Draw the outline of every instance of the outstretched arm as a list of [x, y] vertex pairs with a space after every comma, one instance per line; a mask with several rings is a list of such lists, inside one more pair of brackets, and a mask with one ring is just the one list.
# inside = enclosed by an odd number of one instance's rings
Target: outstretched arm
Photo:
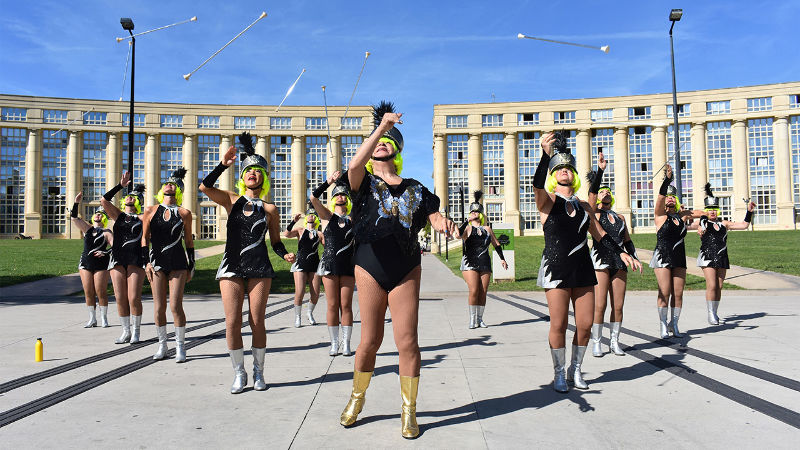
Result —
[[589, 188], [588, 198], [588, 202], [591, 209], [594, 213], [598, 210], [597, 203], [597, 199], [602, 180], [602, 176], [607, 165], [607, 163], [603, 156], [602, 149], [598, 149], [598, 167], [594, 178]]
[[336, 170], [327, 180], [318, 186], [312, 193], [310, 200], [311, 203], [321, 220], [329, 220], [332, 216], [332, 211], [325, 206], [319, 199], [330, 185], [341, 175], [341, 171]]
[[121, 210], [113, 204], [113, 199], [117, 193], [129, 184], [131, 177], [129, 172], [125, 170], [118, 185], [114, 186], [112, 189], [105, 193], [101, 199], [101, 205], [109, 218], [115, 222], [121, 213]]
[[86, 233], [92, 226], [84, 220], [78, 217], [79, 207], [83, 197], [81, 192], [79, 192], [76, 197], [71, 212], [71, 221], [82, 233]]
[[752, 221], [752, 217], [757, 206], [754, 202], [748, 202], [748, 211], [743, 221], [739, 222], [726, 221], [726, 227], [730, 230], [745, 230], [749, 228]]
[[280, 238], [280, 215], [274, 204], [265, 204], [264, 206], [266, 214], [269, 218], [269, 236], [272, 249], [277, 255], [289, 263], [293, 263], [295, 260], [295, 254], [288, 252]]

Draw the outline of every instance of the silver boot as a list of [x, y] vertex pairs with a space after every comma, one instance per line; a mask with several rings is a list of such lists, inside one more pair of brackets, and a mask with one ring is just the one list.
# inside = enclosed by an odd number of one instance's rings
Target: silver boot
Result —
[[120, 337], [115, 340], [115, 344], [121, 344], [129, 342], [131, 338], [130, 316], [119, 316], [120, 324], [122, 328], [122, 333]]
[[96, 310], [95, 306], [87, 306], [88, 311], [89, 315], [89, 318], [88, 322], [84, 325], [84, 328], [89, 328], [94, 327], [97, 325], [96, 314]]
[[619, 335], [621, 326], [621, 322], [610, 322], [611, 331], [610, 344], [610, 349], [616, 356], [622, 356], [626, 354], [621, 348], [619, 344]]
[[317, 323], [313, 315], [313, 312], [316, 306], [316, 304], [309, 301], [307, 312], [307, 314], [308, 320], [310, 325], [316, 325]]
[[602, 336], [603, 324], [599, 324], [593, 323], [591, 331], [592, 349], [592, 353], [594, 357], [602, 357], [604, 354], [602, 350], [601, 343]]
[[244, 367], [244, 357], [243, 348], [233, 350], [229, 350], [235, 375], [233, 383], [230, 390], [231, 394], [237, 394], [243, 391], [247, 384], [247, 374]]
[[294, 305], [295, 318], [294, 327], [299, 328], [301, 325], [301, 317], [302, 305]]
[[135, 344], [140, 342], [140, 332], [142, 316], [140, 315], [138, 316], [132, 315], [132, 329], [130, 341], [131, 344]]
[[577, 389], [588, 389], [588, 384], [583, 380], [581, 372], [581, 366], [587, 346], [579, 346], [572, 344], [572, 353], [571, 364], [567, 372], [567, 381], [572, 382]]
[[669, 334], [667, 321], [667, 317], [668, 307], [658, 307], [659, 320], [660, 324], [660, 337], [663, 339], [669, 339]]
[[[265, 357], [266, 347], [262, 348], [251, 347], [254, 363], [253, 370], [254, 390], [259, 391], [263, 391], [267, 389], [267, 386], [263, 374]], [[246, 385], [246, 378], [245, 383]]]
[[330, 337], [331, 346], [329, 352], [329, 356], [336, 356], [339, 352], [339, 325], [335, 326], [328, 326], [329, 333]]
[[719, 305], [719, 301], [707, 301], [708, 319], [708, 323], [711, 325], [719, 325], [719, 319], [716, 313], [716, 309]]
[[551, 349], [551, 353], [554, 369], [554, 377], [553, 386], [554, 390], [561, 393], [565, 393], [569, 391], [569, 388], [566, 381], [565, 367], [566, 357], [566, 348]]
[[680, 332], [678, 328], [678, 323], [681, 311], [682, 308], [672, 307], [672, 313], [671, 320], [669, 324], [669, 328], [672, 332], [674, 337], [679, 338], [683, 336]]
[[100, 326], [104, 328], [106, 328], [110, 326], [108, 321], [107, 314], [108, 306], [99, 306], [100, 318]]
[[185, 341], [185, 326], [183, 327], [175, 327], [175, 335], [176, 345], [175, 362], [177, 363], [181, 363], [186, 361]]
[[167, 341], [167, 335], [166, 326], [157, 326], [158, 345], [158, 349], [152, 358], [155, 360], [162, 360], [166, 358], [168, 350]]
[[352, 356], [353, 353], [350, 346], [353, 327], [352, 325], [350, 326], [342, 326], [342, 347], [341, 354], [344, 356]]
[[473, 329], [477, 327], [477, 305], [468, 305], [469, 309], [469, 323], [468, 327], [469, 329]]
[[476, 325], [479, 327], [484, 328], [488, 328], [488, 326], [482, 319], [485, 308], [485, 306], [477, 306], [477, 310]]

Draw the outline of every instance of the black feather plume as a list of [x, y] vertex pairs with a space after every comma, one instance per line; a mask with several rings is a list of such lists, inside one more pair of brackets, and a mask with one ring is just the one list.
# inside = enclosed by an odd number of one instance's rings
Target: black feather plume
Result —
[[595, 176], [596, 178], [597, 172], [594, 170], [590, 170], [592, 171], [587, 172], [586, 177], [590, 184], [594, 182]]
[[473, 193], [474, 201], [474, 202], [479, 203], [480, 203], [483, 196], [483, 192], [480, 190], [478, 190]]
[[255, 154], [255, 150], [252, 141], [252, 137], [249, 132], [245, 131], [240, 134], [238, 138], [239, 142], [242, 146], [245, 153], [249, 156]]
[[705, 190], [706, 196], [710, 197], [714, 197], [713, 192], [711, 188], [711, 183], [706, 183], [704, 189], [705, 187]]
[[136, 192], [144, 193], [146, 188], [145, 185], [140, 183], [135, 185], [133, 191]]
[[374, 126], [376, 127], [380, 124], [385, 113], [394, 113], [395, 111], [393, 103], [385, 100], [383, 100], [377, 105], [373, 105], [373, 116]]
[[172, 173], [172, 177], [176, 178], [177, 179], [184, 179], [185, 176], [187, 171], [184, 167], [180, 167]]
[[567, 146], [567, 141], [568, 131], [564, 130], [562, 131], [556, 131], [554, 134], [554, 140], [552, 144], [552, 148], [553, 148], [555, 152], [564, 153], [571, 153]]

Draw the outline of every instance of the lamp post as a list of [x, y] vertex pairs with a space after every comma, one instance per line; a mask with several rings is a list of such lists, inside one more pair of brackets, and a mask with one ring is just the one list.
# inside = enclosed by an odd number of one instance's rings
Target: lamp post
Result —
[[673, 118], [674, 122], [673, 133], [674, 162], [675, 172], [674, 170], [678, 199], [681, 202], [682, 192], [681, 162], [680, 157], [679, 132], [677, 95], [676, 90], [675, 64], [673, 42], [673, 28], [676, 22], [681, 20], [682, 14], [682, 9], [672, 9], [669, 16], [671, 23], [669, 31], [670, 42], [671, 60], [672, 89], [673, 105]]

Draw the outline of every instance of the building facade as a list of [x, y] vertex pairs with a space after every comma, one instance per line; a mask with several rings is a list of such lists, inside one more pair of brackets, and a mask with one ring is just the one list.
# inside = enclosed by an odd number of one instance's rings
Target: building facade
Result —
[[[154, 196], [170, 173], [181, 165], [187, 169], [182, 205], [193, 212], [195, 237], [202, 239], [224, 239], [226, 213], [197, 189], [201, 181], [219, 163], [220, 155], [232, 145], [239, 146], [237, 136], [247, 130], [254, 136], [256, 151], [270, 162], [270, 198], [280, 210], [282, 226], [286, 225], [294, 213], [303, 212], [310, 193], [329, 173], [346, 166], [363, 140], [372, 130], [371, 106], [352, 106], [345, 117], [345, 107], [328, 107], [327, 114], [323, 107], [282, 107], [277, 113], [275, 106], [239, 106], [136, 102], [134, 118], [133, 182], [146, 184], [145, 205], [155, 205]], [[128, 141], [129, 107], [128, 102], [0, 95], [0, 133], [0, 237], [14, 237], [22, 234], [36, 238], [78, 238], [81, 233], [69, 221], [71, 207], [78, 191], [84, 194], [81, 217], [89, 217], [106, 191], [118, 183], [123, 170], [128, 170]], [[219, 179], [221, 189], [233, 190], [240, 168], [238, 162]]]
[[[674, 161], [675, 134], [671, 93], [586, 99], [477, 104], [435, 105], [433, 119], [434, 149], [434, 187], [450, 217], [460, 222], [474, 190], [484, 190], [485, 211], [490, 221], [512, 223], [518, 235], [541, 233], [541, 223], [534, 199], [532, 180], [541, 155], [540, 137], [551, 130], [565, 130], [583, 182], [578, 196], [585, 199], [589, 187], [584, 175], [596, 165], [599, 150], [609, 162], [603, 180], [613, 188], [616, 202], [614, 209], [625, 216], [635, 232], [654, 232], [654, 206], [665, 163]], [[704, 184], [709, 181], [721, 201], [722, 217], [739, 220], [745, 216], [745, 199], [752, 198], [759, 205], [754, 221], [756, 229], [793, 229], [800, 204], [800, 82], [776, 84], [678, 93], [678, 144], [680, 149], [683, 204], [690, 208], [703, 209]]]

